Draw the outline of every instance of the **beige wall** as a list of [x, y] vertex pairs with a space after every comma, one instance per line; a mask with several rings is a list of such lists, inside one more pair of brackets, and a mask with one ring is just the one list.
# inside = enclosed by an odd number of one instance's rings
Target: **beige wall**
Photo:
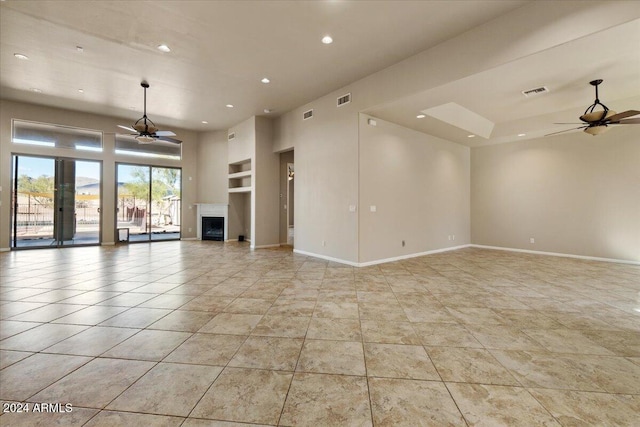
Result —
[[254, 216], [255, 224], [252, 244], [257, 248], [268, 246], [276, 246], [280, 244], [279, 235], [279, 155], [273, 152], [272, 121], [264, 117], [255, 117], [255, 154], [254, 163], [255, 167], [254, 174], [255, 183], [254, 188], [254, 199], [255, 203]]
[[[633, 126], [619, 126], [596, 138], [579, 132], [520, 142], [471, 149], [471, 241], [475, 244], [625, 260], [640, 261], [640, 130]], [[536, 239], [534, 244], [530, 244], [530, 238]]]
[[[128, 120], [11, 101], [0, 100], [0, 185], [2, 189], [0, 196], [0, 249], [4, 250], [10, 248], [10, 222], [11, 154], [54, 156], [102, 161], [102, 192], [103, 196], [101, 228], [103, 244], [113, 244], [115, 240], [115, 203], [116, 199], [115, 176], [115, 162], [122, 162], [182, 168], [182, 238], [192, 238], [196, 236], [196, 210], [192, 203], [196, 203], [197, 162], [197, 133], [179, 129], [173, 129], [182, 141], [182, 160], [155, 159], [151, 160], [143, 158], [115, 154], [115, 134], [118, 124], [127, 123]], [[103, 131], [103, 153], [82, 152], [68, 149], [45, 149], [36, 146], [14, 145], [11, 141], [11, 122], [13, 118]]]
[[[470, 244], [470, 182], [470, 148], [402, 127], [379, 119], [375, 119], [376, 127], [368, 124], [369, 116], [362, 114], [360, 120], [360, 199], [359, 262], [364, 263]], [[370, 210], [374, 205], [376, 212]]]
[[197, 166], [198, 173], [197, 180], [197, 202], [202, 203], [215, 203], [228, 204], [229, 197], [228, 188], [228, 158], [227, 131], [217, 131], [213, 132], [203, 132], [198, 135]]

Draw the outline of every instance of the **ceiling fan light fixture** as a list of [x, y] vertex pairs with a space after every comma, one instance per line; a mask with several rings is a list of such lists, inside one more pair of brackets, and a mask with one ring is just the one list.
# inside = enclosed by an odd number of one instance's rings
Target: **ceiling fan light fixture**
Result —
[[609, 127], [605, 125], [599, 125], [597, 126], [591, 126], [584, 129], [584, 133], [585, 132], [593, 136], [596, 136], [601, 134], [609, 130]]
[[600, 111], [595, 111], [587, 113], [581, 116], [580, 115], [580, 120], [587, 123], [598, 122], [606, 119], [612, 116], [617, 114], [617, 112], [610, 110], [598, 110]]
[[147, 135], [138, 135], [140, 136], [136, 136], [135, 138], [139, 144], [150, 144], [154, 142], [156, 140], [152, 137]]

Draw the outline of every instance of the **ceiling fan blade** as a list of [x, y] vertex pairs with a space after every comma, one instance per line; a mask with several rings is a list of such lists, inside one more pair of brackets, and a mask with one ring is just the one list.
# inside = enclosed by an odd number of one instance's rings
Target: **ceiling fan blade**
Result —
[[176, 144], [181, 144], [182, 142], [182, 141], [172, 138], [165, 136], [158, 136], [157, 139], [163, 141]]
[[609, 117], [605, 120], [608, 122], [616, 122], [628, 117], [631, 117], [640, 114], [640, 111], [636, 110], [627, 110], [629, 111], [622, 112]]
[[137, 132], [136, 130], [131, 127], [122, 125], [117, 125], [117, 127], [119, 127], [123, 129], [127, 130], [131, 132]]
[[582, 127], [567, 129], [560, 131], [544, 135], [545, 137], [550, 136], [567, 132], [582, 129], [589, 127], [587, 126], [582, 126]]
[[569, 125], [582, 125], [585, 123], [571, 122], [556, 122], [552, 124]]
[[158, 136], [166, 136], [170, 137], [172, 136], [176, 136], [176, 134], [174, 132], [170, 131], [157, 131], [154, 133]]
[[614, 123], [609, 123], [610, 125], [627, 124], [640, 124], [640, 118], [634, 118], [632, 119], [620, 120]]

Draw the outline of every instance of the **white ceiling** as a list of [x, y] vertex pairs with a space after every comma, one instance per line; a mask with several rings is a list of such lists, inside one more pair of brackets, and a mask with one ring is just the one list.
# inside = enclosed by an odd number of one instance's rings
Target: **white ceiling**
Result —
[[[251, 116], [262, 115], [266, 107], [274, 117], [429, 48], [528, 3], [523, 1], [106, 1], [0, 1], [0, 98], [16, 100], [119, 117], [128, 124], [141, 116], [142, 98], [141, 79], [149, 81], [148, 114], [161, 128], [176, 127], [200, 130], [226, 129]], [[594, 92], [588, 81], [603, 78], [599, 99], [613, 110], [640, 109], [640, 20], [636, 20], [514, 61], [495, 68], [367, 110], [371, 115], [470, 146], [516, 140], [521, 132], [533, 137], [567, 128], [552, 122], [573, 122], [593, 100]], [[468, 139], [468, 132], [434, 118], [416, 119], [420, 111], [453, 102], [495, 123], [491, 137]], [[520, 91], [544, 85], [550, 89], [549, 94], [526, 99]], [[335, 43], [325, 46], [319, 40], [330, 33]], [[166, 43], [173, 51], [164, 54], [155, 48]], [[14, 53], [27, 54], [29, 61], [16, 59]], [[265, 76], [272, 80], [268, 85], [259, 81]]]

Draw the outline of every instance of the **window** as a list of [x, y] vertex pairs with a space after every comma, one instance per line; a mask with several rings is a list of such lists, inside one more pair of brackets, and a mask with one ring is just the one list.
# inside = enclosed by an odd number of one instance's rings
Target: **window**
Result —
[[98, 131], [64, 126], [52, 124], [41, 123], [14, 119], [12, 122], [12, 142], [16, 144], [37, 145], [35, 146], [54, 148], [63, 148], [86, 151], [102, 152], [103, 148], [102, 132]]

